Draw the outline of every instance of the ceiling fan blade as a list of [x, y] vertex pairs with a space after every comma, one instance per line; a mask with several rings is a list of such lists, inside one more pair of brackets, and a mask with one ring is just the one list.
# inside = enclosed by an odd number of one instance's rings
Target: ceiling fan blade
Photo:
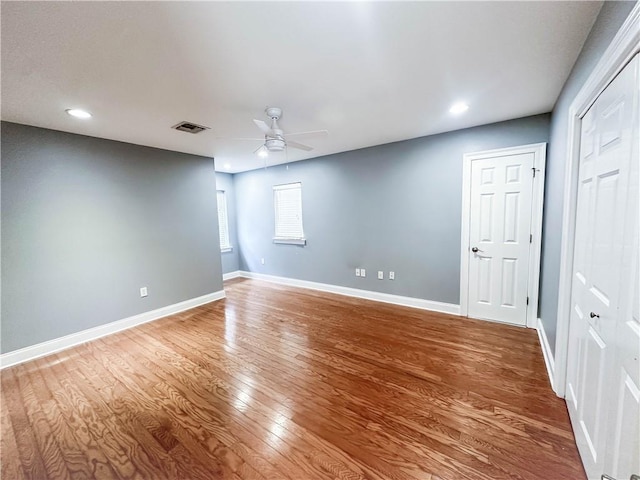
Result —
[[287, 146], [287, 147], [291, 147], [302, 150], [309, 151], [313, 150], [313, 147], [296, 142], [287, 140], [286, 142]]
[[253, 121], [256, 125], [265, 135], [271, 136], [274, 134], [273, 133], [270, 127], [263, 121], [262, 120], [254, 119]]
[[287, 134], [283, 135], [288, 138], [289, 137], [290, 137], [297, 136], [295, 137], [304, 136], [320, 138], [328, 137], [329, 133], [328, 130], [317, 130], [313, 131], [310, 131], [294, 133]]

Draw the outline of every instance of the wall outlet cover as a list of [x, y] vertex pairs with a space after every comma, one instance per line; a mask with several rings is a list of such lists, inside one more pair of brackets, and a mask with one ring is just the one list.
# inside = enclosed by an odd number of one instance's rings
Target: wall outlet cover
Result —
[[145, 297], [148, 296], [148, 291], [147, 287], [141, 287], [140, 290], [140, 295], [141, 297]]
[[390, 280], [394, 280], [395, 278], [395, 273], [394, 271], [390, 271], [389, 274], [389, 278]]
[[358, 267], [357, 269], [356, 267], [355, 272], [356, 277], [360, 277], [361, 275], [361, 271]]
[[361, 277], [366, 277], [366, 270], [363, 268], [360, 269]]
[[383, 280], [384, 278], [384, 272], [382, 271], [378, 271], [378, 279]]

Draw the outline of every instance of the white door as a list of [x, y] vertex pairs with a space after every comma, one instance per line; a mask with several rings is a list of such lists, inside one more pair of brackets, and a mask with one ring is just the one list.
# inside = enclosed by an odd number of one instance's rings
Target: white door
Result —
[[614, 369], [611, 375], [611, 386], [612, 398], [608, 410], [606, 450], [604, 466], [604, 473], [614, 478], [627, 479], [633, 474], [640, 476], [640, 231], [640, 152], [640, 127], [640, 59], [637, 55], [629, 67], [629, 86], [635, 89], [635, 94], [631, 93], [627, 98], [632, 99], [631, 108], [633, 118], [630, 130], [631, 144], [628, 189], [626, 207], [624, 235], [621, 242], [622, 254], [622, 266], [619, 284], [620, 295], [618, 316], [616, 327]]
[[[581, 136], [573, 270], [566, 399], [579, 450], [589, 479], [600, 479], [607, 465], [611, 472], [620, 470], [612, 465], [625, 461], [630, 469], [638, 461], [638, 402], [640, 398], [638, 371], [638, 357], [640, 353], [640, 325], [633, 318], [633, 303], [638, 298], [633, 291], [633, 261], [637, 262], [637, 225], [638, 99], [637, 57], [616, 78], [599, 97], [583, 118]], [[608, 445], [616, 437], [626, 437], [624, 444]], [[624, 337], [629, 343], [624, 351], [617, 342]], [[631, 472], [613, 478], [628, 479]], [[628, 421], [635, 421], [635, 439], [632, 425]]]
[[471, 178], [468, 265], [468, 316], [520, 325], [525, 325], [527, 317], [528, 287], [530, 257], [532, 198], [534, 175], [534, 152], [509, 155], [499, 155], [471, 160]]

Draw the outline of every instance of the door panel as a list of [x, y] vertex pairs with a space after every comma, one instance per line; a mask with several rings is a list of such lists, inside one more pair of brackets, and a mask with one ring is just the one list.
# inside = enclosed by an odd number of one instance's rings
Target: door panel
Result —
[[471, 190], [470, 245], [479, 249], [476, 253], [469, 251], [469, 306], [468, 313], [470, 317], [489, 319], [521, 325], [526, 325], [527, 290], [530, 241], [533, 175], [534, 153], [513, 154], [473, 160], [471, 167]]
[[581, 402], [583, 415], [579, 422], [593, 462], [596, 463], [599, 459], [599, 450], [598, 446], [602, 444], [601, 431], [604, 422], [601, 417], [603, 413], [602, 404], [603, 385], [605, 378], [607, 350], [607, 345], [594, 329], [589, 326], [585, 344], [584, 355], [583, 386]]
[[501, 306], [506, 307], [516, 307], [516, 297], [517, 275], [518, 275], [517, 268], [517, 264], [518, 260], [514, 258], [503, 258], [502, 279], [502, 291]]

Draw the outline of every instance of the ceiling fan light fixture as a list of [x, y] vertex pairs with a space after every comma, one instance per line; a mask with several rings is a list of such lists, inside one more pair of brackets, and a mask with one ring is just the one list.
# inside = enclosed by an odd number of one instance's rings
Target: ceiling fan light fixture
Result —
[[284, 151], [286, 145], [285, 141], [281, 138], [267, 138], [265, 142], [266, 149], [272, 152]]
[[266, 147], [266, 146], [263, 145], [256, 153], [257, 153], [258, 157], [263, 158], [267, 158], [268, 156], [268, 151]]

